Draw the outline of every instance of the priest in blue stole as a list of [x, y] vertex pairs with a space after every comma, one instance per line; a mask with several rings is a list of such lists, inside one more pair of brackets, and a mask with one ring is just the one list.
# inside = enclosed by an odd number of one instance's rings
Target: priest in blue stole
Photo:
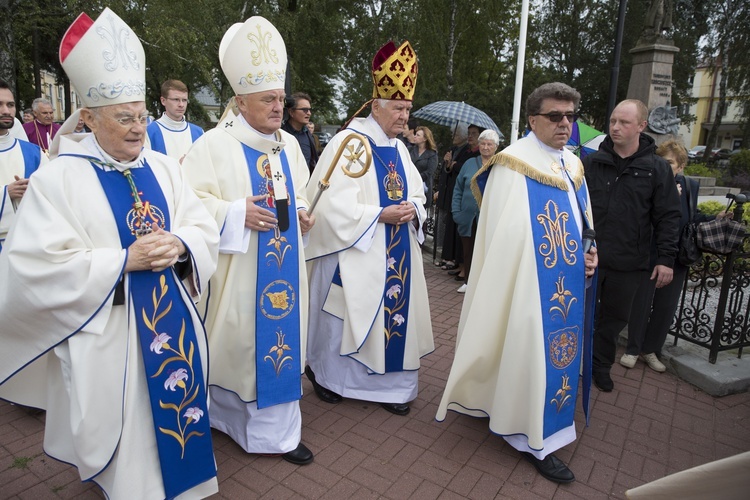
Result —
[[15, 214], [27, 186], [30, 175], [47, 162], [47, 157], [37, 145], [18, 139], [10, 132], [14, 125], [14, 116], [16, 107], [14, 96], [9, 86], [4, 80], [0, 80], [0, 252], [9, 229], [15, 218]]
[[352, 133], [360, 134], [372, 147], [372, 164], [366, 174], [358, 178], [347, 176], [338, 164], [330, 179], [330, 188], [321, 195], [315, 214], [319, 221], [306, 249], [311, 279], [311, 314], [307, 373], [319, 398], [335, 404], [345, 397], [380, 403], [386, 410], [398, 415], [409, 413], [409, 402], [417, 397], [419, 360], [434, 349], [429, 307], [420, 246], [424, 238], [421, 229], [426, 214], [424, 209], [425, 197], [420, 176], [398, 134], [404, 131], [412, 104], [417, 75], [417, 58], [408, 40], [398, 47], [391, 41], [379, 50], [372, 63], [373, 93], [372, 112], [367, 118], [356, 118], [334, 137], [323, 153], [308, 185], [308, 197], [314, 196], [320, 180], [334, 160], [335, 153]]
[[[576, 439], [574, 418], [580, 371], [591, 373], [591, 311], [593, 294], [587, 292], [598, 261], [595, 248], [583, 254], [582, 230], [592, 227], [588, 193], [580, 159], [564, 147], [569, 138], [581, 95], [566, 84], [550, 83], [537, 88], [527, 99], [526, 109], [532, 132], [497, 154], [475, 175], [473, 188], [484, 185], [484, 192], [474, 190], [481, 205], [472, 268], [458, 329], [455, 357], [436, 419], [444, 420], [448, 409], [474, 417], [489, 417], [489, 428], [522, 453], [544, 478], [561, 483], [574, 481], [574, 475], [554, 452]], [[584, 410], [587, 414], [589, 376], [582, 385]]]
[[304, 192], [309, 170], [297, 141], [281, 129], [287, 57], [284, 42], [278, 30], [264, 18], [256, 16], [230, 27], [221, 41], [219, 52], [220, 63], [236, 95], [220, 123], [196, 141], [184, 159], [182, 166], [194, 189], [221, 229], [219, 268], [211, 280], [209, 298], [202, 303], [210, 345], [211, 367], [211, 426], [227, 434], [248, 453], [278, 454], [291, 463], [302, 465], [313, 462], [313, 454], [301, 441], [301, 416], [299, 401], [301, 397], [307, 321], [308, 291], [304, 261], [303, 235], [312, 227], [314, 219], [306, 214], [307, 201]]
[[[218, 492], [208, 408], [208, 359], [206, 335], [194, 302], [205, 292], [218, 260], [219, 229], [186, 182], [177, 161], [144, 148], [148, 112], [145, 105], [145, 55], [137, 35], [113, 12], [106, 8], [95, 21], [82, 13], [69, 28], [60, 45], [60, 62], [85, 106], [79, 112], [92, 133], [55, 136], [59, 156], [32, 175], [0, 258], [0, 398], [46, 409], [44, 452], [77, 468], [82, 480], [98, 483], [106, 498], [202, 498]], [[78, 113], [66, 124], [78, 123]]]

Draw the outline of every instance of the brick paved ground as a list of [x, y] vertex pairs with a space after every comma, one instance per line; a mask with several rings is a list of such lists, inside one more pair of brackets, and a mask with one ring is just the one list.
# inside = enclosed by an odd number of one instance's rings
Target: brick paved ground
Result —
[[[248, 455], [221, 433], [213, 432], [220, 483], [220, 498], [242, 499], [329, 498], [449, 499], [456, 498], [562, 499], [583, 498], [623, 498], [625, 490], [677, 471], [750, 450], [750, 393], [713, 398], [668, 373], [658, 374], [645, 368], [643, 363], [628, 371], [618, 365], [613, 368], [616, 391], [606, 394], [593, 389], [591, 426], [584, 428], [580, 407], [577, 416], [579, 439], [557, 453], [577, 475], [576, 483], [559, 486], [538, 476], [533, 468], [500, 438], [489, 433], [486, 420], [450, 413], [444, 423], [433, 420], [452, 361], [462, 296], [454, 292], [459, 284], [428, 262], [426, 266], [436, 350], [422, 361], [419, 395], [407, 417], [393, 416], [372, 403], [350, 400], [334, 406], [318, 401], [309, 382], [304, 378], [303, 419], [303, 440], [316, 454], [313, 465], [297, 467], [277, 458]], [[95, 485], [81, 484], [75, 470], [42, 454], [44, 415], [0, 402], [0, 498], [43, 500], [49, 498], [102, 498]]]

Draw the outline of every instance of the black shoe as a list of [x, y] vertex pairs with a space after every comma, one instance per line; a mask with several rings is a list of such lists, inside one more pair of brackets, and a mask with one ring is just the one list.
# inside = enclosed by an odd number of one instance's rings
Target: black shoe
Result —
[[388, 411], [394, 414], [401, 416], [405, 416], [410, 412], [410, 408], [407, 404], [387, 403], [380, 403], [383, 408]]
[[312, 384], [315, 392], [318, 397], [323, 401], [328, 403], [335, 404], [342, 402], [342, 396], [334, 392], [327, 389], [316, 382], [315, 376], [309, 365], [305, 367], [305, 374]]
[[609, 373], [603, 372], [593, 372], [592, 376], [594, 383], [601, 391], [606, 392], [610, 392], [614, 389], [614, 384]]
[[306, 465], [312, 463], [314, 458], [313, 454], [304, 444], [300, 443], [295, 450], [285, 453], [282, 456], [283, 459], [293, 464], [300, 465]]
[[553, 454], [549, 454], [542, 460], [540, 460], [530, 453], [526, 452], [520, 452], [537, 470], [543, 477], [551, 481], [559, 483], [569, 483], [574, 481], [575, 477], [571, 470], [560, 460]]

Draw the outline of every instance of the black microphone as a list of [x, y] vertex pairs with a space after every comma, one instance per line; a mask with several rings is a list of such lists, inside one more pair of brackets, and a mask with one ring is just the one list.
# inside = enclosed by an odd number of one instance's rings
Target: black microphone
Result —
[[582, 235], [582, 248], [584, 254], [588, 253], [593, 245], [596, 234], [594, 230], [589, 228], [583, 230]]

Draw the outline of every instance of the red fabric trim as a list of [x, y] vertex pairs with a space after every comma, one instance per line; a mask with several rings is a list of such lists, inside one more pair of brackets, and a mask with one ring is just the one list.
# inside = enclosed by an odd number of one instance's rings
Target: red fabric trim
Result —
[[374, 57], [372, 63], [372, 69], [375, 70], [383, 64], [392, 54], [396, 52], [397, 48], [393, 41], [390, 41], [381, 47]]
[[85, 12], [80, 14], [67, 30], [61, 42], [59, 50], [59, 56], [61, 64], [65, 60], [72, 50], [88, 30], [94, 23], [94, 22]]

